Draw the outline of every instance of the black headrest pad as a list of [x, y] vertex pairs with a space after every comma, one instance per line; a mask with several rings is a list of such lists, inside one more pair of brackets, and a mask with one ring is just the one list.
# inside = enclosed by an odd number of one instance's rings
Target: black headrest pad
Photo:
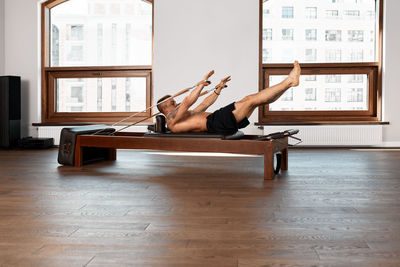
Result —
[[165, 133], [167, 132], [166, 125], [166, 119], [164, 115], [157, 115], [156, 117], [155, 132], [158, 133]]

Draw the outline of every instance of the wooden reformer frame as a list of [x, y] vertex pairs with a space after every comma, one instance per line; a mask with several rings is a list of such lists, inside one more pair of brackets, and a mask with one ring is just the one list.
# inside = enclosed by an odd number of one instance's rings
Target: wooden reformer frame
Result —
[[108, 160], [116, 160], [116, 149], [145, 149], [171, 151], [194, 152], [211, 152], [230, 153], [247, 154], [264, 155], [264, 179], [269, 180], [274, 178], [274, 154], [281, 151], [281, 170], [288, 170], [288, 137], [280, 139], [268, 141], [255, 140], [259, 136], [253, 135], [245, 135], [241, 140], [224, 140], [216, 138], [210, 138], [154, 137], [144, 136], [144, 133], [128, 132], [118, 132], [113, 135], [78, 135], [76, 142], [74, 159], [74, 166], [79, 167], [83, 165], [83, 150], [87, 147], [108, 148]]

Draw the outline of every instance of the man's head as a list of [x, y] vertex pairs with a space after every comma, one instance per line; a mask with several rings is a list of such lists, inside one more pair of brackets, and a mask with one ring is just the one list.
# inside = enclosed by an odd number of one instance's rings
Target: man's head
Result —
[[168, 95], [164, 96], [157, 101], [157, 107], [159, 111], [165, 115], [167, 115], [177, 107], [177, 103], [175, 101], [171, 96], [172, 95]]

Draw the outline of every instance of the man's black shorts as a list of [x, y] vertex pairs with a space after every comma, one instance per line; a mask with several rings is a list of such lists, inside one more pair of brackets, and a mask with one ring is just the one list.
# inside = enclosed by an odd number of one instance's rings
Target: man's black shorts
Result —
[[207, 117], [207, 132], [212, 133], [235, 133], [239, 129], [246, 127], [250, 124], [246, 116], [241, 122], [236, 122], [236, 118], [234, 116], [232, 112], [235, 109], [234, 102], [214, 112]]

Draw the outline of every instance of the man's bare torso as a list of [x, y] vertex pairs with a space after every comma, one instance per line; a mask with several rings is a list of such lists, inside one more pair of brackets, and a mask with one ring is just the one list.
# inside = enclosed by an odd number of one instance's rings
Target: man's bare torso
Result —
[[185, 132], [203, 132], [207, 131], [207, 116], [212, 113], [206, 112], [195, 112], [190, 110], [186, 111], [181, 119], [175, 122], [175, 117], [177, 109], [168, 114], [166, 118], [167, 118], [167, 127], [172, 131], [176, 133]]

